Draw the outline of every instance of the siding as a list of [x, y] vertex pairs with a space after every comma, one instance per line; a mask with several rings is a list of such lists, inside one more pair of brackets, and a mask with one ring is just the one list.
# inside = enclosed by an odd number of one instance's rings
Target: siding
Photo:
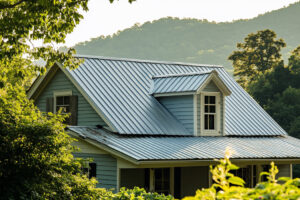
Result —
[[96, 167], [96, 178], [98, 182], [97, 186], [98, 188], [115, 189], [117, 188], [117, 160], [110, 155], [96, 154], [76, 153], [74, 153], [74, 156], [78, 158], [91, 158], [94, 160], [91, 162], [95, 162], [97, 166]]
[[209, 85], [208, 83], [207, 85], [203, 90], [203, 91], [210, 92], [220, 92], [219, 88], [217, 87], [213, 81], [210, 81]]
[[193, 111], [193, 96], [191, 95], [187, 95], [185, 96], [178, 96], [162, 97], [158, 99], [160, 103], [166, 107], [176, 118], [179, 122], [181, 122], [184, 127], [190, 132], [188, 133], [194, 133], [194, 124], [193, 120], [194, 116]]
[[66, 90], [72, 90], [73, 95], [77, 95], [78, 97], [78, 125], [82, 126], [99, 125], [106, 125], [105, 123], [92, 107], [90, 105], [82, 95], [76, 88], [72, 83], [60, 69], [59, 69], [53, 78], [50, 82], [45, 88], [44, 90], [36, 100], [36, 104], [41, 111], [44, 112], [46, 111], [46, 99], [49, 97], [53, 97], [53, 91]]

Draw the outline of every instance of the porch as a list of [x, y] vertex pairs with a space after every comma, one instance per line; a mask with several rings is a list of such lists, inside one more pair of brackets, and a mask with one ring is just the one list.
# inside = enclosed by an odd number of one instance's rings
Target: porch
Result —
[[[191, 167], [177, 167], [155, 168], [127, 168], [119, 169], [120, 176], [119, 183], [120, 187], [132, 188], [136, 186], [144, 188], [148, 191], [154, 191], [159, 193], [170, 194], [177, 198], [194, 195], [197, 189], [206, 188], [210, 187], [213, 182], [212, 177], [209, 171], [209, 166], [195, 166]], [[259, 176], [260, 172], [268, 170], [269, 165], [242, 165], [240, 169], [232, 172], [236, 175], [244, 179], [247, 187], [254, 187], [259, 180]], [[276, 166], [279, 168], [279, 172], [278, 176], [281, 177], [283, 176], [290, 177], [292, 173], [290, 164], [281, 164]]]

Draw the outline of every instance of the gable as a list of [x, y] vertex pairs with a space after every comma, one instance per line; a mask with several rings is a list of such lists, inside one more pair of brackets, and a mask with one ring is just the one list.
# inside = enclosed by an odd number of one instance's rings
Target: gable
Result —
[[78, 97], [78, 120], [77, 124], [80, 126], [84, 126], [97, 125], [107, 126], [103, 120], [90, 105], [83, 96], [66, 76], [62, 70], [58, 69], [53, 77], [39, 94], [40, 95], [36, 98], [35, 103], [39, 109], [43, 112], [46, 112], [46, 99], [53, 96], [54, 91], [62, 91], [71, 90], [73, 95], [77, 95]]
[[205, 92], [220, 92], [220, 90], [216, 85], [214, 82], [214, 81], [211, 80], [206, 86], [203, 90]]

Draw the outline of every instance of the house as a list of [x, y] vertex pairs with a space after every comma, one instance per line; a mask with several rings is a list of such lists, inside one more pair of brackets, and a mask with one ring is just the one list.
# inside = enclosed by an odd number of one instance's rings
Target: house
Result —
[[242, 168], [234, 172], [244, 179], [249, 187], [254, 186], [258, 180], [260, 171], [268, 169], [268, 165], [273, 161], [279, 166], [279, 176], [292, 176], [292, 164], [300, 163], [300, 140], [291, 137], [249, 96], [221, 66], [150, 61], [84, 56], [76, 56], [80, 58], [84, 58], [84, 62], [75, 70], [64, 69], [58, 62], [43, 76], [38, 77], [28, 92], [28, 98], [33, 99], [41, 111], [48, 112], [55, 112], [60, 109], [67, 113], [71, 113], [70, 118], [65, 122], [69, 124], [68, 130], [71, 136], [78, 139], [74, 144], [82, 150], [74, 156], [94, 158], [86, 169], [91, 177], [95, 176], [99, 181], [98, 186], [108, 188], [132, 187], [137, 186], [143, 187], [150, 191], [156, 191], [162, 193], [169, 193], [179, 198], [188, 195], [193, 195], [196, 189], [210, 186], [213, 182], [208, 166], [216, 164], [215, 159], [223, 158], [225, 149], [230, 148], [233, 152], [232, 161]]

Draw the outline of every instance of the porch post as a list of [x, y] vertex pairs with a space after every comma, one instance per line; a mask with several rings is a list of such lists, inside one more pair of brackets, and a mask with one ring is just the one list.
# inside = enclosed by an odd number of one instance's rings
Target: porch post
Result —
[[150, 170], [149, 177], [150, 175], [149, 179], [150, 183], [149, 184], [149, 190], [150, 192], [154, 192], [155, 188], [155, 182], [154, 177], [155, 179], [154, 174], [154, 170], [155, 169], [151, 168], [150, 168], [149, 172]]
[[210, 171], [210, 167], [208, 165], [208, 187], [211, 187], [212, 185], [212, 175]]
[[174, 167], [171, 167], [170, 170], [170, 193], [173, 197], [174, 195]]

